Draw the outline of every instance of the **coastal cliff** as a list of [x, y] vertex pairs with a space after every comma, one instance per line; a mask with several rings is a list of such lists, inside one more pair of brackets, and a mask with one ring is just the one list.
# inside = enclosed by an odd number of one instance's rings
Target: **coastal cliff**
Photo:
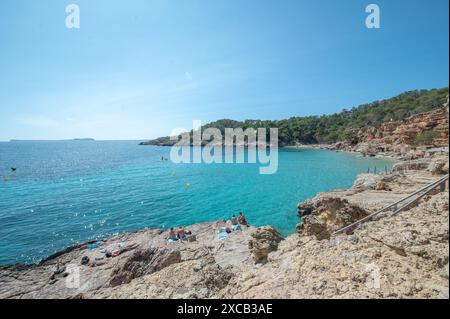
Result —
[[[449, 254], [449, 199], [448, 190], [425, 197], [414, 207], [395, 216], [387, 216], [363, 224], [351, 233], [330, 237], [330, 232], [348, 224], [415, 191], [422, 186], [448, 173], [448, 156], [424, 159], [429, 165], [419, 165], [407, 170], [396, 170], [392, 173], [378, 175], [372, 174], [359, 176], [352, 189], [324, 193], [300, 205], [313, 207], [312, 213], [298, 227], [298, 233], [283, 239], [273, 227], [243, 227], [241, 231], [232, 232], [222, 241], [218, 236], [218, 230], [231, 225], [225, 221], [199, 224], [187, 227], [193, 234], [188, 241], [181, 243], [168, 243], [168, 231], [157, 229], [147, 229], [142, 231], [117, 235], [99, 242], [81, 244], [57, 253], [37, 265], [20, 265], [0, 267], [0, 298], [303, 298], [448, 298]], [[113, 251], [109, 257], [104, 254], [104, 250]]]
[[445, 106], [433, 111], [412, 116], [401, 121], [395, 121], [382, 124], [379, 128], [373, 127], [363, 128], [356, 131], [359, 141], [374, 144], [382, 144], [388, 146], [393, 146], [402, 144], [411, 145], [422, 145], [438, 147], [444, 146], [448, 146], [449, 142], [449, 107], [447, 102]]
[[407, 156], [409, 159], [423, 157], [427, 155], [427, 150], [439, 148], [448, 148], [449, 142], [449, 106], [448, 101], [445, 105], [433, 111], [428, 112], [415, 115], [400, 121], [394, 121], [385, 123], [378, 127], [367, 127], [354, 130], [354, 138], [352, 142], [340, 142], [322, 147], [332, 150], [337, 150], [359, 152], [367, 156], [374, 156], [382, 154], [400, 158]]

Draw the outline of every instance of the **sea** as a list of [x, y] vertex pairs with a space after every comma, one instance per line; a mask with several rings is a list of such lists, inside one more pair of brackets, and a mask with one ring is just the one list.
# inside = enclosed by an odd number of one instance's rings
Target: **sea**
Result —
[[278, 171], [271, 175], [260, 174], [260, 164], [175, 164], [170, 159], [170, 147], [140, 146], [138, 141], [107, 141], [73, 140], [69, 141], [13, 141], [0, 143], [0, 265], [20, 263], [33, 264], [68, 246], [85, 241], [101, 239], [114, 234], [147, 228], [163, 228], [231, 218], [233, 214], [243, 212], [250, 224], [257, 226], [270, 225], [275, 227], [285, 236], [293, 233], [298, 222], [297, 207], [299, 203], [321, 192], [351, 187], [357, 175], [371, 171], [383, 172], [390, 169], [395, 162], [385, 159], [362, 157], [354, 154], [311, 149], [281, 149], [278, 154]]

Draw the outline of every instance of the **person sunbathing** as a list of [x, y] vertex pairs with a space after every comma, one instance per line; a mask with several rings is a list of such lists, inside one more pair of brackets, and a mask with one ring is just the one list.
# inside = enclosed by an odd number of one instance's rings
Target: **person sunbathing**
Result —
[[177, 234], [177, 238], [180, 240], [186, 240], [187, 238], [186, 233], [183, 227], [180, 227]]
[[238, 220], [234, 214], [231, 219], [231, 224], [234, 226], [239, 224]]
[[169, 232], [169, 235], [168, 240], [178, 240], [177, 235], [175, 232], [174, 228], [171, 228]]
[[247, 221], [245, 217], [241, 211], [239, 214], [238, 220], [239, 224], [247, 226], [249, 226]]

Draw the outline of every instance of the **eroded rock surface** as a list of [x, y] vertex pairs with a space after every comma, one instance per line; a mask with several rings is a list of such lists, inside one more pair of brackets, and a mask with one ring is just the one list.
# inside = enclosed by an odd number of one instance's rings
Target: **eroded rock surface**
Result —
[[434, 175], [441, 175], [448, 174], [449, 172], [449, 157], [447, 156], [438, 156], [434, 158], [433, 158], [429, 164], [428, 167], [428, 171], [429, 171]]
[[228, 298], [299, 298], [303, 299], [314, 298], [448, 298], [449, 285], [448, 278], [448, 191], [434, 196], [414, 209], [395, 216], [369, 222], [354, 231], [353, 235], [341, 235], [328, 240], [318, 240], [313, 236], [304, 237], [292, 236], [281, 242], [277, 251], [268, 255], [269, 262], [256, 270], [248, 270], [231, 279], [230, 283], [216, 296]]
[[[100, 247], [89, 249], [90, 242], [75, 246], [55, 255], [38, 265], [0, 267], [0, 298], [131, 298], [157, 298], [210, 297], [213, 292], [224, 287], [237, 266], [247, 265], [254, 268], [253, 257], [247, 245], [255, 228], [243, 227], [242, 231], [231, 233], [225, 241], [218, 240], [217, 232], [219, 228], [226, 226], [225, 220], [216, 222], [193, 225], [187, 228], [196, 236], [196, 241], [171, 243], [167, 241], [168, 231], [149, 229], [142, 231], [114, 236], [102, 242]], [[107, 258], [104, 253], [105, 248], [117, 253], [114, 256]], [[90, 261], [84, 265], [80, 262], [85, 256]]]
[[[350, 142], [339, 142], [329, 145], [321, 145], [317, 147], [328, 149], [353, 152], [358, 152], [364, 155], [373, 157], [383, 155], [412, 160], [418, 159], [437, 154], [448, 153], [449, 137], [449, 105], [448, 100], [443, 106], [435, 110], [412, 116], [401, 121], [388, 122], [376, 127], [366, 127], [354, 130], [353, 135], [353, 140]], [[427, 139], [422, 137], [427, 135]]]
[[154, 247], [151, 247], [147, 249], [136, 249], [133, 253], [122, 266], [114, 269], [110, 282], [110, 286], [114, 287], [131, 282], [132, 280], [161, 270], [164, 268], [173, 264], [181, 262], [181, 254], [178, 250]]
[[[448, 188], [443, 192], [437, 191], [423, 198], [417, 206], [394, 216], [388, 212], [381, 218], [367, 222], [345, 234], [331, 236], [332, 232], [398, 200], [439, 178], [443, 172], [441, 164], [437, 162], [424, 169], [396, 172], [376, 178], [362, 177], [353, 189], [323, 193], [299, 206], [312, 209], [299, 228], [299, 232], [284, 239], [273, 227], [243, 227], [242, 231], [232, 233], [224, 240], [218, 239], [218, 230], [226, 225], [225, 221], [199, 224], [187, 227], [196, 237], [195, 241], [168, 243], [166, 230], [151, 229], [113, 236], [100, 243], [99, 247], [86, 243], [65, 249], [37, 265], [0, 267], [0, 298], [302, 298], [449, 298], [449, 197]], [[113, 252], [109, 258], [102, 252], [106, 249]], [[386, 183], [383, 188], [379, 186], [380, 182]], [[83, 258], [89, 261], [82, 265]]]
[[256, 263], [261, 263], [266, 261], [269, 254], [277, 249], [280, 242], [282, 238], [280, 233], [274, 228], [270, 226], [267, 226], [258, 228], [255, 232], [253, 232], [249, 241], [249, 248], [251, 252]]
[[347, 199], [336, 196], [328, 196], [328, 194], [321, 194], [312, 200], [308, 200], [299, 206], [311, 209], [312, 214], [304, 217], [302, 223], [297, 226], [297, 231], [303, 236], [314, 236], [319, 240], [329, 239], [333, 232], [362, 218], [367, 216], [369, 212], [357, 205], [350, 203]]

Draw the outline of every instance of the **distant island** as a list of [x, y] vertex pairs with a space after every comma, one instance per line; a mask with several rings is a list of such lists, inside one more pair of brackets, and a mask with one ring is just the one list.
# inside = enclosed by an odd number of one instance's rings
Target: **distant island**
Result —
[[95, 141], [95, 139], [91, 138], [73, 138], [75, 139], [63, 140], [27, 140], [11, 139], [10, 142], [43, 142], [60, 141]]

